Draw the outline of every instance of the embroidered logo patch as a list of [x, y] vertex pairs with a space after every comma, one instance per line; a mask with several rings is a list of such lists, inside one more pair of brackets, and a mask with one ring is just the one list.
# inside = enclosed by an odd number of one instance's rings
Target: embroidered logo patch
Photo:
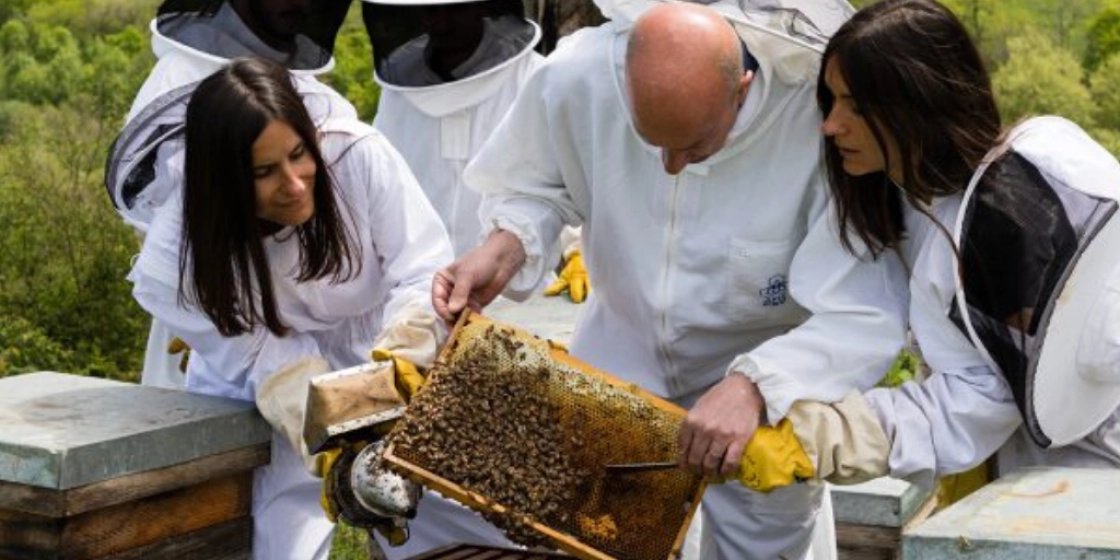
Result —
[[779, 274], [769, 278], [767, 286], [759, 291], [763, 306], [779, 306], [785, 303], [787, 296], [787, 281], [785, 275]]

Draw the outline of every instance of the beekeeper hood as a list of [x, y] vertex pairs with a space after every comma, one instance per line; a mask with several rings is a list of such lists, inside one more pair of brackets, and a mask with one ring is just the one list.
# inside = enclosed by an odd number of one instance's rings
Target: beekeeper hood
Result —
[[[145, 106], [142, 111], [127, 123], [110, 148], [105, 167], [105, 185], [111, 200], [118, 212], [131, 227], [146, 233], [155, 212], [182, 185], [185, 148], [185, 123], [186, 107], [198, 82], [192, 82], [161, 95]], [[316, 127], [321, 128], [330, 119], [353, 120], [358, 118], [356, 109], [338, 94], [312, 77], [293, 74], [292, 79]]]
[[[244, 0], [247, 8], [254, 16], [254, 22], [243, 20], [227, 0], [164, 0], [151, 25], [153, 50], [160, 61], [138, 94], [126, 125], [111, 147], [106, 166], [105, 184], [112, 202], [125, 221], [140, 232], [146, 232], [155, 209], [162, 205], [181, 183], [185, 106], [198, 82], [235, 58], [252, 55], [270, 59], [292, 70], [296, 86], [317, 125], [331, 118], [358, 118], [353, 106], [338, 94], [312, 77], [333, 67], [332, 50], [335, 38], [349, 6], [349, 0]], [[269, 43], [257, 34], [271, 36]]]
[[[731, 23], [749, 51], [760, 63], [764, 74], [791, 85], [816, 83], [821, 56], [829, 38], [856, 10], [845, 0], [684, 0], [692, 3], [705, 5], [720, 13]], [[616, 25], [629, 26], [647, 10], [655, 5], [666, 3], [671, 0], [594, 0], [601, 12]]]
[[473, 105], [488, 97], [505, 82], [505, 70], [531, 54], [540, 37], [538, 25], [525, 18], [521, 0], [446, 1], [435, 2], [418, 0], [365, 0], [367, 26], [374, 53], [375, 79], [382, 88], [401, 92], [408, 96], [409, 100], [430, 115], [439, 116]]
[[952, 318], [1009, 383], [1030, 435], [1041, 447], [1062, 446], [1081, 439], [1120, 406], [1120, 216], [1120, 163], [1071, 122], [1055, 117], [1039, 117], [1014, 128], [978, 169], [965, 194], [954, 235], [960, 254], [956, 274], [958, 285]]
[[[237, 57], [257, 56], [269, 59], [298, 72], [322, 73], [333, 67], [332, 51], [335, 38], [345, 16], [348, 3], [337, 0], [246, 0], [247, 7], [255, 16], [255, 22], [244, 21], [226, 0], [164, 0], [150, 26], [153, 37], [153, 48], [158, 58], [163, 51], [171, 49], [186, 50], [199, 57], [223, 62]], [[271, 40], [262, 39], [261, 35], [269, 35]]]

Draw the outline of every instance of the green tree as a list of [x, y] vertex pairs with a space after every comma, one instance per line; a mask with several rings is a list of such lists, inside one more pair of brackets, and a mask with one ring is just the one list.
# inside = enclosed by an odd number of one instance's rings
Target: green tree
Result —
[[24, 14], [31, 6], [35, 4], [35, 0], [5, 0], [0, 3], [0, 25], [19, 15]]
[[38, 371], [53, 371], [66, 372], [71, 371], [70, 366], [74, 361], [72, 353], [48, 336], [34, 324], [21, 317], [0, 314], [0, 377], [14, 374]]
[[32, 3], [22, 11], [31, 22], [48, 24], [61, 26], [71, 30], [76, 36], [87, 37], [115, 33], [129, 26], [144, 28], [156, 13], [156, 9], [162, 0], [42, 0]]
[[1027, 30], [1020, 36], [1007, 41], [1008, 59], [993, 75], [993, 87], [1003, 119], [1008, 124], [1026, 116], [1042, 114], [1058, 114], [1078, 123], [1085, 127], [1092, 127], [1095, 107], [1087, 87], [1083, 84], [1084, 73], [1073, 54], [1056, 46], [1047, 36], [1036, 30]]
[[964, 24], [975, 42], [979, 45], [984, 45], [990, 38], [989, 36], [992, 32], [993, 20], [997, 12], [997, 0], [951, 0], [946, 2], [947, 7], [954, 11]]
[[354, 104], [362, 121], [371, 122], [375, 114], [381, 92], [373, 77], [373, 70], [371, 46], [361, 19], [360, 7], [356, 2], [351, 8], [335, 43], [335, 68], [330, 72], [323, 76], [323, 80]]
[[1090, 20], [1088, 26], [1087, 43], [1083, 60], [1084, 67], [1091, 72], [1112, 55], [1120, 52], [1120, 7], [1110, 7], [1103, 10]]
[[79, 88], [82, 71], [82, 60], [78, 43], [70, 31], [63, 27], [51, 25], [27, 24], [17, 20], [11, 20], [0, 31], [0, 75], [4, 78], [0, 85], [0, 97], [12, 100], [20, 100], [41, 104], [58, 104], [68, 101]]
[[1097, 105], [1096, 121], [1101, 126], [1120, 132], [1120, 53], [1115, 53], [1099, 66], [1091, 78], [1091, 93]]
[[[11, 126], [0, 149], [0, 226], [6, 234], [0, 239], [0, 316], [20, 317], [46, 338], [66, 349], [72, 358], [65, 371], [128, 379], [134, 378], [143, 354], [143, 331], [147, 321], [130, 296], [130, 287], [124, 279], [136, 241], [108, 204], [100, 184], [101, 166], [106, 145], [97, 126], [90, 126], [89, 117], [73, 108], [9, 103], [3, 106]], [[0, 348], [10, 346], [0, 340]]]

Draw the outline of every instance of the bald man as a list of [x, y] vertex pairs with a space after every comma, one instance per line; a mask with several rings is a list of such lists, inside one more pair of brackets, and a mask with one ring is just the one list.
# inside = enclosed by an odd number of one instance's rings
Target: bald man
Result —
[[[483, 216], [488, 231], [484, 243], [440, 272], [433, 287], [433, 305], [448, 320], [468, 306], [480, 308], [502, 292], [514, 298], [529, 292], [555, 260], [547, 251], [563, 224], [582, 225], [588, 268], [596, 286], [572, 340], [571, 354], [690, 409], [681, 432], [678, 460], [684, 468], [727, 475], [738, 469], [743, 449], [761, 422], [777, 423], [796, 399], [839, 400], [852, 389], [870, 387], [883, 375], [904, 339], [905, 275], [893, 256], [876, 261], [857, 258], [840, 246], [822, 165], [814, 80], [779, 68], [767, 51], [773, 50], [784, 64], [798, 45], [743, 26], [738, 31], [711, 8], [668, 2], [649, 9], [631, 25], [619, 20], [573, 35], [526, 83], [510, 112], [466, 170], [467, 183], [487, 195]], [[712, 531], [719, 559], [805, 558], [823, 489], [801, 484], [762, 495], [731, 483], [710, 487], [704, 498], [705, 526]]]

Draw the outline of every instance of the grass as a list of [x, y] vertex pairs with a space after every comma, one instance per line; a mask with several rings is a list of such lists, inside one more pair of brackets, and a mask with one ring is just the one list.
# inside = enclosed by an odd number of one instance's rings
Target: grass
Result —
[[362, 530], [351, 527], [343, 523], [338, 523], [331, 549], [329, 560], [367, 560], [365, 546], [367, 537]]

